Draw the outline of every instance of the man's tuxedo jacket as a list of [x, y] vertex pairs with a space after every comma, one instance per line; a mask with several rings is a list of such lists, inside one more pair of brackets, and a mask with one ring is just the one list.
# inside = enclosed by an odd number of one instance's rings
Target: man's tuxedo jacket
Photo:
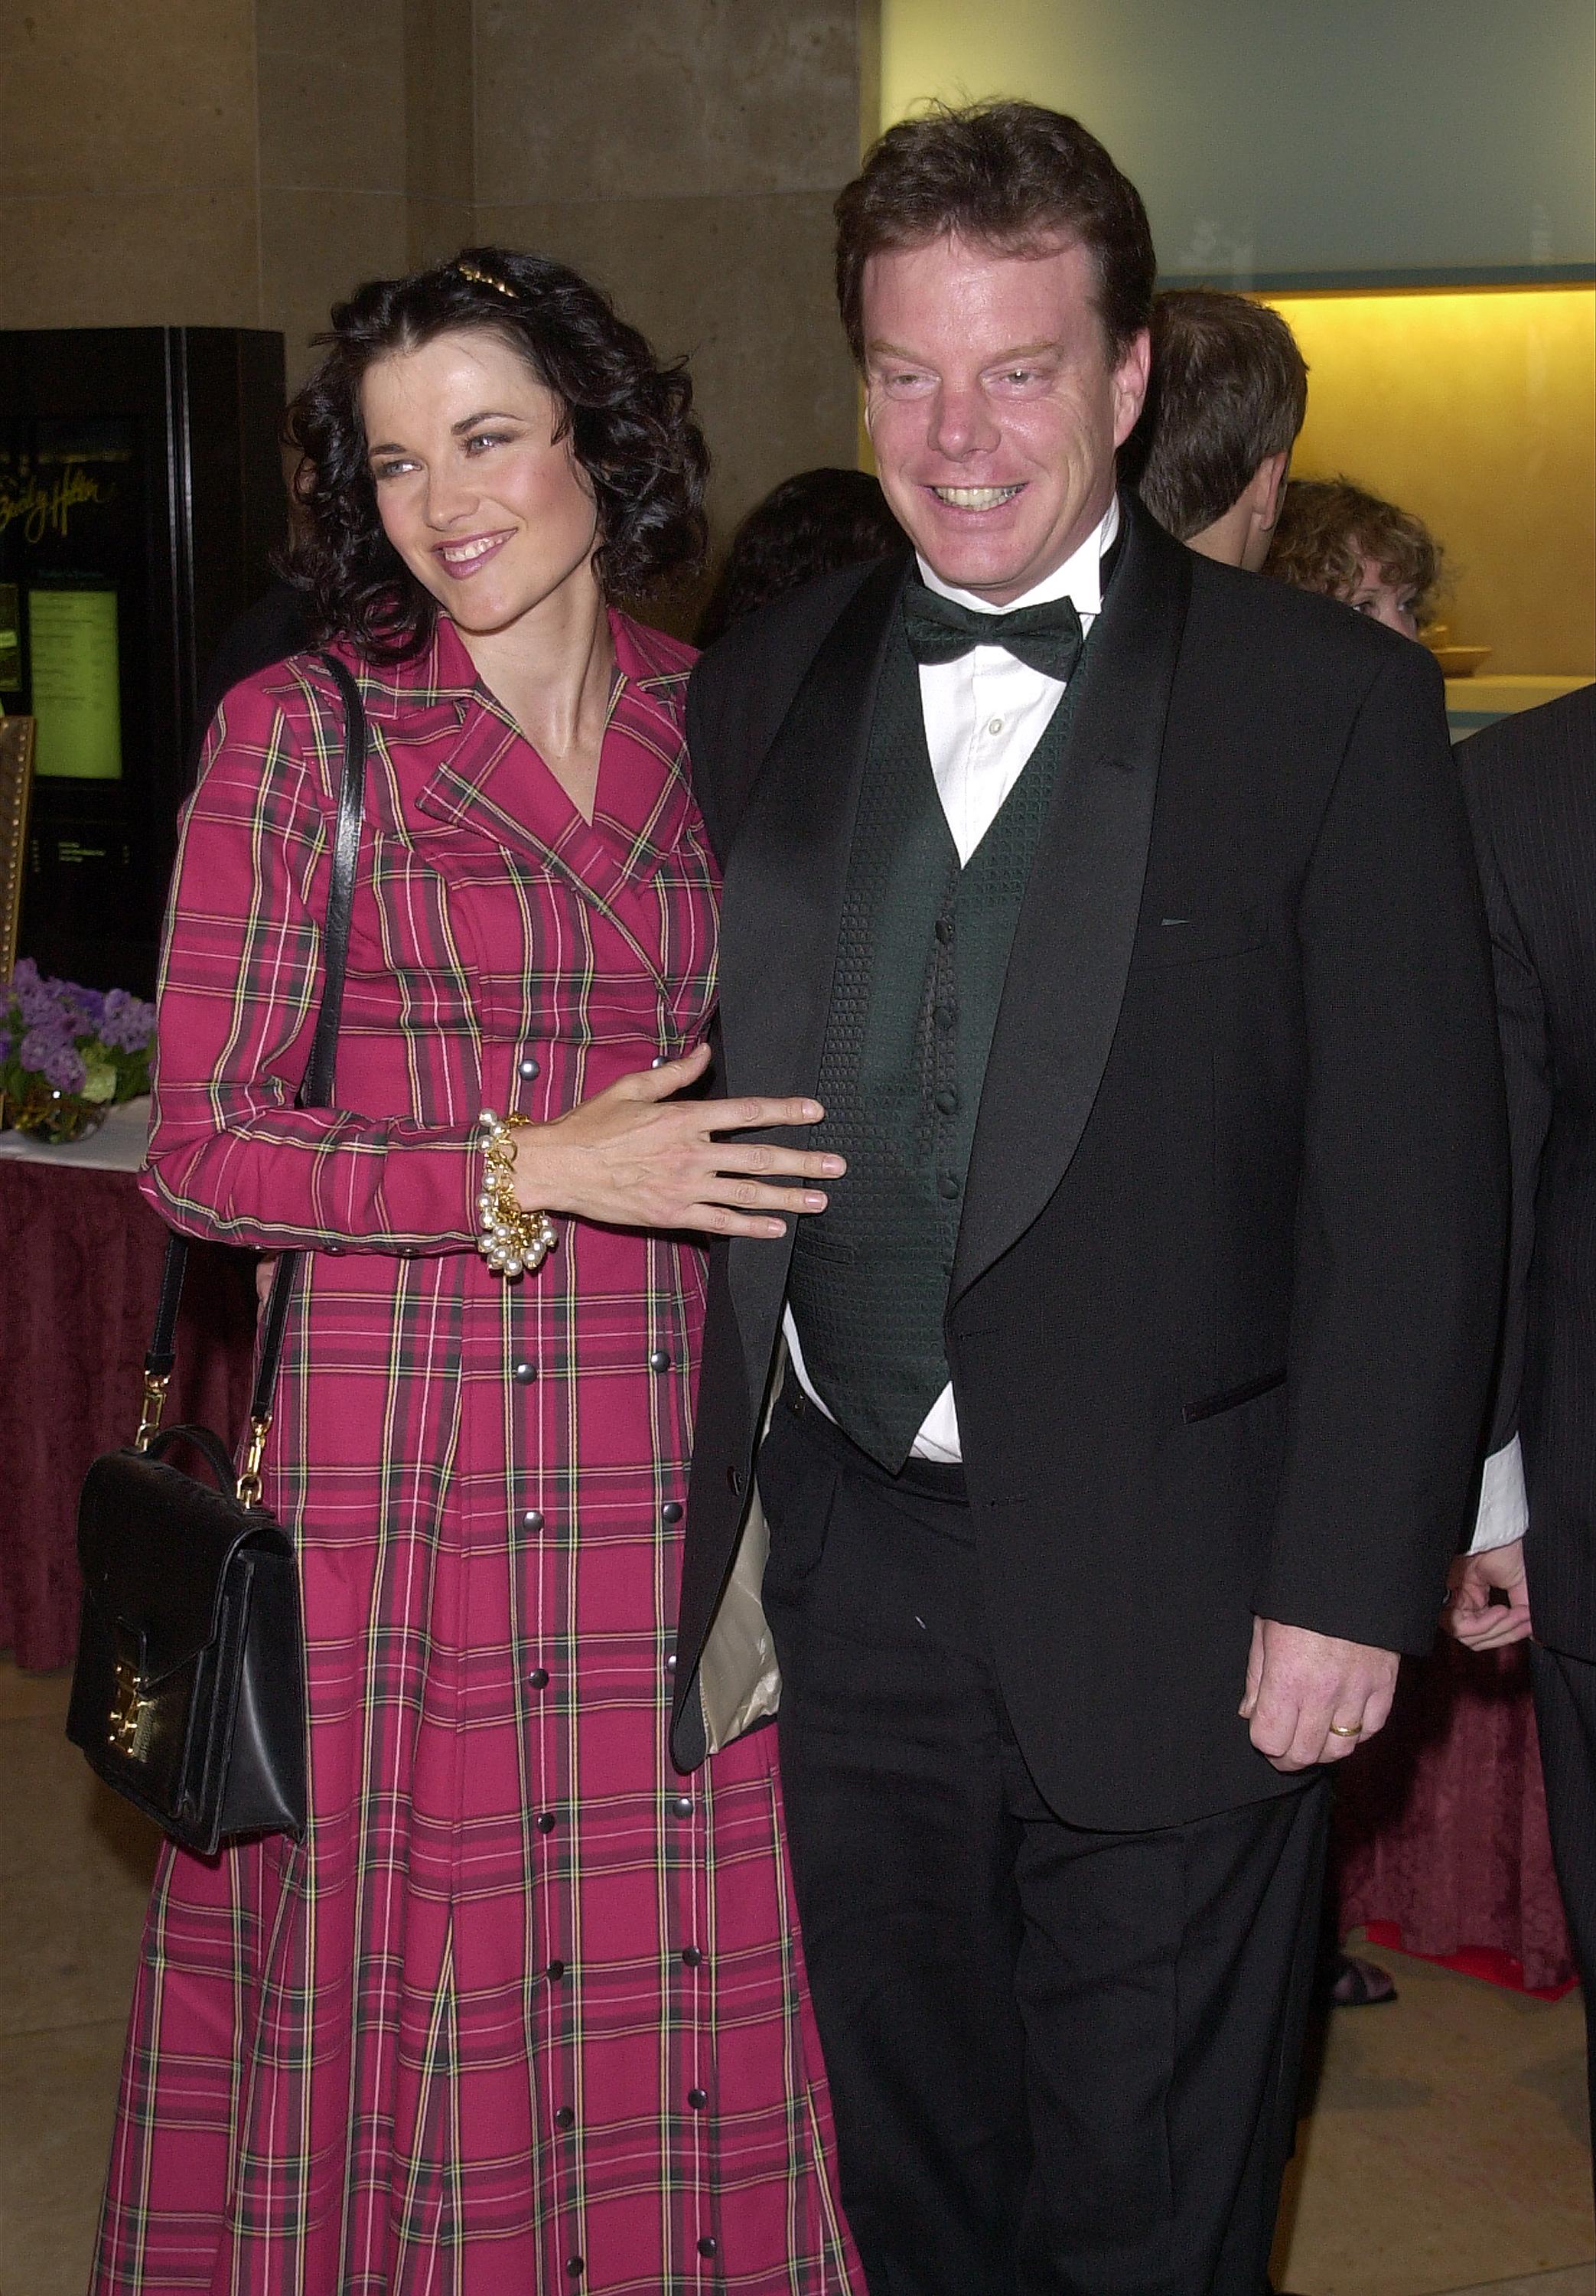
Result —
[[1551, 704], [1500, 723], [1461, 744], [1458, 756], [1476, 833], [1495, 962], [1513, 1162], [1512, 1249], [1494, 1449], [1519, 1436], [1531, 1519], [1526, 1553], [1535, 1636], [1552, 1650], [1596, 1661], [1596, 686]]
[[[1486, 932], [1435, 665], [1420, 648], [1330, 602], [1194, 557], [1127, 500], [1125, 546], [1079, 670], [1064, 763], [1020, 915], [982, 1096], [945, 1321], [974, 1529], [985, 1554], [986, 1620], [1011, 1723], [1041, 1792], [1065, 1821], [1111, 1831], [1179, 1823], [1291, 1787], [1253, 1748], [1239, 1712], [1254, 1613], [1390, 1649], [1428, 1647], [1485, 1430], [1507, 1219], [1506, 1144]], [[818, 1073], [850, 839], [884, 643], [909, 560], [829, 577], [737, 624], [694, 672], [687, 722], [698, 795], [724, 869], [720, 1090], [810, 1095]], [[680, 1612], [673, 1753], [687, 1767], [703, 1751], [694, 1674], [752, 1491], [755, 1442], [778, 1345], [790, 1246], [742, 1239], [714, 1247]]]

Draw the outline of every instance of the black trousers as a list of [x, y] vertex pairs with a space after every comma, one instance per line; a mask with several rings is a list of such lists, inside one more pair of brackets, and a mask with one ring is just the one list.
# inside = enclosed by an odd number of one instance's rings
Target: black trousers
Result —
[[1315, 1955], [1327, 1810], [1322, 1779], [1295, 1792], [1154, 1833], [1103, 1833], [1062, 1824], [1039, 1797], [1009, 1726], [987, 1644], [975, 1539], [957, 1469], [911, 1466], [889, 1478], [811, 1409], [782, 1405], [761, 1456], [758, 1480], [772, 1533], [765, 1597], [784, 1678], [780, 1736], [783, 1786], [810, 1980], [837, 2112], [842, 2196], [875, 2296], [1262, 2296], [1281, 2172], [1290, 2150], [1304, 2025]]
[[1531, 1678], [1547, 1798], [1549, 1825], [1555, 1868], [1567, 1918], [1584, 1995], [1592, 2123], [1596, 2127], [1596, 1663], [1530, 1644]]

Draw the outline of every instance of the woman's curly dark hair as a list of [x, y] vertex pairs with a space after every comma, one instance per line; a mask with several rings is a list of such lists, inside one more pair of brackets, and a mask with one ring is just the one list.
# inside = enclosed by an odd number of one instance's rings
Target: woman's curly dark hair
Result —
[[486, 330], [509, 344], [565, 409], [561, 429], [594, 493], [601, 540], [594, 571], [606, 596], [640, 596], [693, 575], [702, 563], [708, 534], [702, 504], [709, 464], [684, 364], [661, 365], [641, 333], [617, 317], [608, 296], [573, 270], [545, 257], [487, 245], [405, 278], [371, 282], [331, 310], [331, 331], [315, 339], [327, 353], [288, 407], [284, 436], [303, 457], [295, 480], [296, 527], [281, 569], [307, 596], [318, 643], [347, 637], [374, 660], [397, 660], [416, 653], [432, 635], [438, 607], [389, 542], [381, 521], [358, 398], [362, 376], [375, 361], [461, 330]]

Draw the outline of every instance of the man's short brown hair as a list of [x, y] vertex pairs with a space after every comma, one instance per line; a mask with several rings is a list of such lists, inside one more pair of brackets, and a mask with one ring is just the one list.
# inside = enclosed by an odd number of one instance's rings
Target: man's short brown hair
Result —
[[1086, 248], [1098, 274], [1097, 308], [1116, 359], [1147, 325], [1157, 270], [1150, 232], [1142, 198], [1101, 143], [1073, 118], [1021, 101], [996, 101], [954, 108], [940, 104], [888, 130], [869, 151], [861, 172], [837, 200], [836, 283], [843, 324], [856, 362], [864, 363], [862, 294], [864, 267], [872, 254], [923, 245], [951, 234], [1009, 252], [1027, 252], [1056, 237]]
[[1126, 451], [1125, 472], [1160, 525], [1183, 542], [1207, 529], [1235, 504], [1266, 456], [1290, 451], [1307, 409], [1307, 368], [1289, 328], [1279, 314], [1240, 294], [1207, 289], [1174, 289], [1156, 296], [1151, 318], [1151, 367], [1147, 401]]

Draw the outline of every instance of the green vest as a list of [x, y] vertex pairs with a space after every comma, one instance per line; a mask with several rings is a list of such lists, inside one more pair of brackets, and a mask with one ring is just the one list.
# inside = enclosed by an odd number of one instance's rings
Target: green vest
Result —
[[889, 1472], [901, 1470], [926, 1414], [948, 1380], [942, 1327], [980, 1095], [1016, 925], [1062, 757], [1069, 701], [1066, 695], [981, 843], [962, 870], [936, 785], [926, 742], [918, 672], [900, 628], [894, 628], [881, 676], [851, 850], [817, 1095], [827, 1113], [806, 1144], [843, 1154], [849, 1167], [823, 1214], [798, 1218], [789, 1294], [809, 1381], [847, 1436]]

